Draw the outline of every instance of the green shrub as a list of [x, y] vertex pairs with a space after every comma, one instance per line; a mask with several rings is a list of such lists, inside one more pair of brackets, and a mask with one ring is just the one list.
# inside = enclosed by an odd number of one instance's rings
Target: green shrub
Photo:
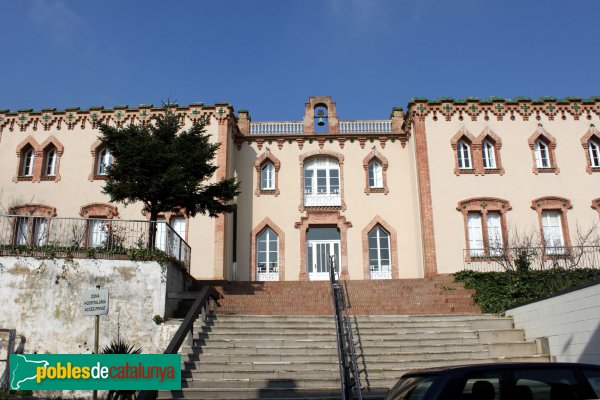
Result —
[[536, 270], [530, 270], [528, 263], [522, 263], [519, 267], [517, 272], [482, 272], [466, 270], [454, 274], [456, 281], [463, 283], [467, 289], [476, 289], [474, 297], [476, 302], [485, 313], [500, 313], [526, 302], [544, 298], [562, 290], [570, 288], [591, 280], [600, 279], [600, 270], [594, 269], [566, 269], [556, 268], [542, 271]]

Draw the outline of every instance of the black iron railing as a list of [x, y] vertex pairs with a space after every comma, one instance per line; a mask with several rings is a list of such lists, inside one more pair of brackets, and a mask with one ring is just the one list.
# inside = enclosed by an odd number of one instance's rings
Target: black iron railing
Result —
[[[164, 256], [174, 259], [182, 263], [189, 272], [191, 258], [191, 248], [179, 234], [167, 223], [163, 221], [156, 222], [133, 220], [91, 218], [62, 218], [38, 216], [0, 215], [0, 255], [42, 256], [123, 259], [148, 259]], [[153, 241], [151, 232], [155, 232]]]
[[484, 272], [501, 271], [546, 270], [555, 268], [568, 269], [587, 268], [600, 269], [600, 246], [588, 246], [530, 247], [519, 247], [488, 249], [467, 249], [463, 250], [464, 269]]
[[336, 326], [336, 334], [340, 375], [341, 395], [343, 400], [356, 399], [362, 400], [362, 396], [360, 378], [360, 372], [358, 368], [351, 323], [348, 310], [345, 290], [338, 278], [337, 274], [336, 261], [335, 256], [329, 256], [329, 271], [334, 309]]

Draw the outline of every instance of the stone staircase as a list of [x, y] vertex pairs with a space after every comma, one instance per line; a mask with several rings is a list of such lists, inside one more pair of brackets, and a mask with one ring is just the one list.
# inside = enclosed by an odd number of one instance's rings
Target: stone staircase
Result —
[[[221, 288], [225, 296], [218, 314], [209, 317], [206, 323], [196, 322], [193, 341], [182, 347], [182, 391], [159, 392], [159, 398], [213, 399], [337, 399], [341, 396], [334, 321], [329, 286], [316, 282], [286, 282], [280, 283], [244, 283]], [[461, 364], [512, 361], [548, 361], [548, 357], [537, 353], [536, 343], [525, 341], [523, 331], [514, 329], [512, 319], [482, 314], [470, 299], [472, 294], [446, 278], [414, 281], [411, 290], [404, 281], [369, 281], [346, 282], [350, 298], [353, 330], [364, 398], [381, 399], [404, 372], [416, 369]], [[370, 296], [355, 292], [369, 288]], [[370, 315], [379, 312], [383, 315]]]

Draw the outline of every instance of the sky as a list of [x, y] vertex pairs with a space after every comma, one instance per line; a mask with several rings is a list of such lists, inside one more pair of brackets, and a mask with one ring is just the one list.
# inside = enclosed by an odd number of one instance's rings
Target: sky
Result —
[[600, 96], [600, 1], [596, 0], [410, 0], [347, 0], [133, 1], [3, 0], [0, 4], [0, 109], [80, 107], [151, 104], [159, 105], [168, 98], [181, 104], [228, 102], [237, 110], [248, 109], [254, 121], [301, 120], [308, 96], [333, 96], [340, 119], [387, 119], [394, 105], [405, 107], [412, 97], [481, 97]]

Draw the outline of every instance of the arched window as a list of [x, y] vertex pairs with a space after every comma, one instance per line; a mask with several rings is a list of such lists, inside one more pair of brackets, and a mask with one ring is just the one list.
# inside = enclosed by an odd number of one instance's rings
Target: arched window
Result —
[[370, 274], [372, 279], [390, 278], [391, 274], [390, 234], [378, 224], [368, 234], [369, 267]]
[[109, 174], [110, 166], [113, 162], [113, 158], [112, 154], [108, 148], [104, 147], [97, 153], [97, 165], [96, 174], [100, 176], [105, 176]]
[[34, 149], [31, 145], [27, 145], [22, 151], [22, 157], [21, 155], [22, 162], [21, 169], [21, 176], [26, 177], [32, 177], [34, 172], [35, 153]]
[[482, 151], [483, 165], [485, 169], [493, 169], [497, 168], [496, 163], [495, 151], [494, 144], [489, 140], [485, 140], [482, 145]]
[[383, 188], [383, 170], [381, 162], [378, 160], [372, 160], [369, 164], [368, 168], [369, 176], [369, 188]]
[[340, 171], [338, 162], [336, 159], [325, 157], [316, 157], [307, 161], [304, 165], [304, 206], [341, 206], [340, 185]]
[[56, 216], [56, 209], [50, 206], [35, 204], [29, 204], [10, 208], [9, 212], [14, 219], [13, 236], [13, 244], [20, 245], [35, 246], [37, 247], [46, 245], [48, 243], [50, 218]]
[[470, 146], [464, 139], [459, 141], [457, 146], [458, 166], [459, 169], [472, 169], [471, 151]]
[[258, 234], [256, 242], [256, 256], [257, 280], [261, 281], [268, 280], [278, 280], [279, 276], [279, 237], [271, 228], [267, 227]]
[[549, 150], [547, 142], [540, 138], [535, 141], [534, 148], [536, 164], [537, 168], [550, 168], [551, 166]]
[[275, 190], [275, 166], [269, 161], [264, 163], [261, 167], [261, 172], [260, 176], [261, 182], [261, 190]]
[[53, 145], [46, 148], [44, 152], [44, 175], [47, 177], [55, 177], [57, 173], [58, 155], [57, 149]]
[[597, 168], [600, 167], [600, 146], [596, 140], [592, 139], [591, 138], [588, 142], [588, 149], [590, 166], [593, 168]]

